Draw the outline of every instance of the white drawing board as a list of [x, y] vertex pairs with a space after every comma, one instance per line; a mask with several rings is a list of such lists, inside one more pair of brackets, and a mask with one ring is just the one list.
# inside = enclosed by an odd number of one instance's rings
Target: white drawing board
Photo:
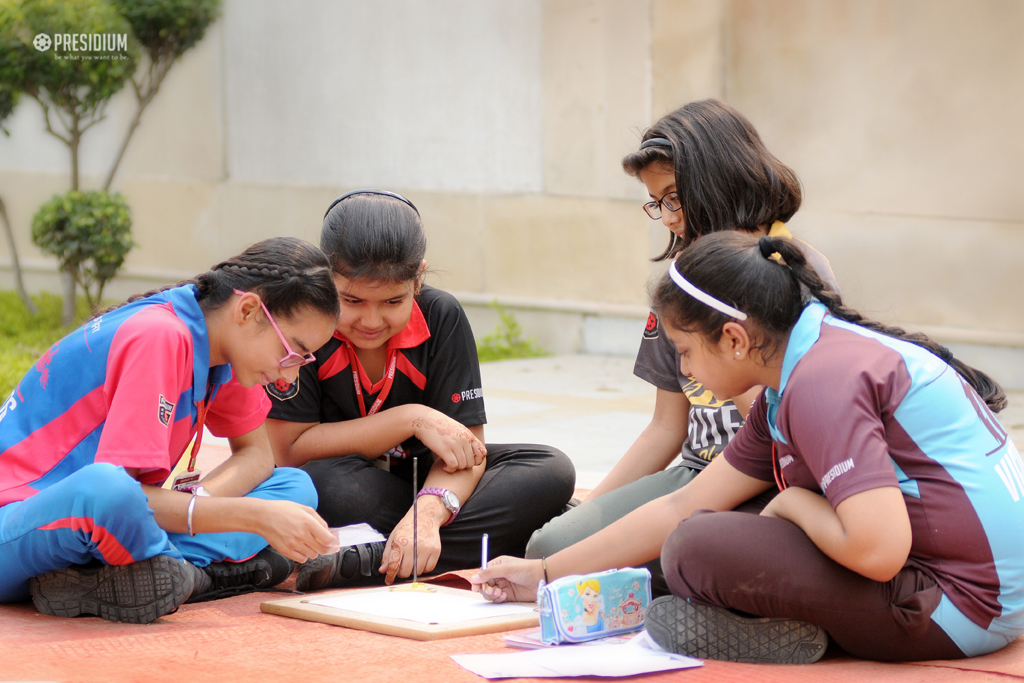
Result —
[[263, 612], [419, 640], [431, 640], [529, 628], [539, 623], [535, 603], [517, 603], [493, 604], [473, 592], [440, 586], [430, 586], [435, 592], [424, 592], [404, 590], [394, 591], [385, 587], [328, 592], [281, 600], [266, 601], [260, 605]]

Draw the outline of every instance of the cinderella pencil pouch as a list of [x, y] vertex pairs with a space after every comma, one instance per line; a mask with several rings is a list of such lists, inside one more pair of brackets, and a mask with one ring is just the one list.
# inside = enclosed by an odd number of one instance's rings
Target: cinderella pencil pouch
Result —
[[538, 589], [538, 600], [542, 641], [546, 644], [576, 643], [634, 631], [642, 628], [651, 593], [649, 571], [644, 568], [627, 568], [590, 574], [566, 576], [546, 584], [542, 581]]

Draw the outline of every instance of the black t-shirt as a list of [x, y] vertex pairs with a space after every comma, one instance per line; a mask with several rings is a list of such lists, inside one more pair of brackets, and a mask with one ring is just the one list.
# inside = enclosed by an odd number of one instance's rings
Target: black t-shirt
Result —
[[[486, 423], [480, 371], [474, 336], [464, 311], [456, 299], [449, 293], [424, 285], [415, 300], [409, 324], [386, 343], [389, 352], [386, 368], [390, 367], [393, 353], [397, 355], [393, 384], [379, 411], [405, 404], [423, 404], [439, 411], [469, 427]], [[271, 385], [266, 388], [273, 404], [268, 417], [292, 422], [329, 423], [358, 418], [362, 416], [353, 378], [353, 366], [361, 368], [342, 336], [336, 332], [333, 338], [315, 353], [316, 361], [302, 367], [298, 379], [291, 385]], [[390, 451], [391, 461], [405, 459], [411, 453], [419, 457], [430, 452], [414, 437]], [[385, 385], [386, 377], [369, 389], [368, 377], [362, 380], [364, 406], [369, 410]]]

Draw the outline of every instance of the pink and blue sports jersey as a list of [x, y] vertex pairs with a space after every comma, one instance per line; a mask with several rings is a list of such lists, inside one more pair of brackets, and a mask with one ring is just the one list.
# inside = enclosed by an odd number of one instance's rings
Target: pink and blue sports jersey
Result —
[[240, 436], [262, 425], [270, 404], [261, 388], [244, 389], [233, 380], [229, 364], [209, 368], [210, 351], [205, 320], [192, 285], [185, 285], [130, 303], [92, 320], [52, 346], [29, 371], [0, 409], [0, 506], [28, 498], [91, 463], [107, 463], [140, 470], [140, 482], [154, 484], [164, 481], [196, 432], [197, 405], [210, 395], [206, 424], [214, 435], [226, 437]]
[[888, 485], [901, 489], [911, 522], [912, 542], [908, 563], [935, 578], [944, 595], [932, 618], [968, 656], [994, 651], [1024, 632], [1024, 465], [1011, 439], [978, 395], [953, 368], [922, 347], [834, 318], [820, 302], [809, 303], [791, 332], [783, 360], [780, 389], [767, 388], [755, 402], [745, 424], [723, 455], [741, 473], [773, 482], [772, 442], [776, 443], [778, 462], [784, 482], [821, 493], [834, 508], [852, 495]]

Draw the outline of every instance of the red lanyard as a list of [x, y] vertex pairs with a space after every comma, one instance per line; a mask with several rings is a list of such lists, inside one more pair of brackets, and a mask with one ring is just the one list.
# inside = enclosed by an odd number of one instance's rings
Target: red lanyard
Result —
[[779, 491], [785, 490], [788, 486], [780, 465], [776, 456], [776, 447], [773, 440], [772, 447], [772, 457], [773, 473]]
[[364, 371], [353, 346], [350, 342], [345, 341], [350, 356], [354, 385], [360, 411], [363, 417], [375, 414], [380, 408], [387, 397], [394, 382], [397, 363], [397, 350], [390, 350], [389, 355], [391, 356], [387, 371], [384, 378], [384, 385], [368, 412], [365, 406], [360, 376]]
[[210, 400], [208, 392], [204, 400], [196, 404], [197, 408], [197, 412], [196, 433], [190, 453], [190, 458], [187, 472], [194, 472], [195, 465], [200, 448], [204, 429], [205, 421], [209, 406]]

